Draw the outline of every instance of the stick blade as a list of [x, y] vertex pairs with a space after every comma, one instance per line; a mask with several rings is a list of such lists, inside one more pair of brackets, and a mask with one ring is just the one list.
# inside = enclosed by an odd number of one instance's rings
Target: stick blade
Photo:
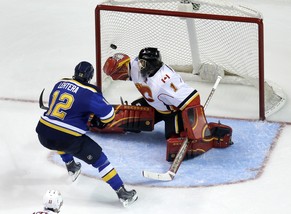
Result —
[[43, 100], [43, 94], [45, 89], [43, 89], [40, 95], [39, 100], [39, 106], [41, 109], [48, 110], [49, 108], [45, 106], [44, 107]]
[[147, 171], [142, 171], [143, 176], [150, 179], [165, 181], [170, 181], [174, 179], [175, 175], [175, 173], [174, 173], [170, 171], [169, 171], [165, 173], [159, 173]]

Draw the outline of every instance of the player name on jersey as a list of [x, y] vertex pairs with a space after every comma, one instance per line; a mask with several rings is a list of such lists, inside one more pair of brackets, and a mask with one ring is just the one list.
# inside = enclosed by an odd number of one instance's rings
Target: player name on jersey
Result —
[[79, 87], [73, 84], [66, 82], [60, 82], [59, 86], [56, 88], [60, 89], [63, 88], [61, 89], [65, 89], [74, 93], [77, 93], [79, 89]]

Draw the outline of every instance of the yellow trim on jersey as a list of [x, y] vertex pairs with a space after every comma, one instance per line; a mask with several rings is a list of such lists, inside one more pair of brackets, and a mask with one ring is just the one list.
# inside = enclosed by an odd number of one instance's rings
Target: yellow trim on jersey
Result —
[[199, 94], [197, 91], [187, 102], [186, 101], [184, 105], [180, 107], [180, 110], [183, 111], [189, 104], [190, 103], [198, 96], [199, 96]]
[[113, 110], [113, 113], [111, 117], [107, 119], [103, 120], [102, 118], [101, 121], [101, 122], [106, 123], [110, 123], [112, 120], [113, 122], [113, 120], [115, 117], [115, 113]]
[[79, 133], [68, 129], [64, 128], [48, 122], [41, 118], [40, 121], [40, 122], [49, 127], [65, 133], [75, 136], [81, 136], [83, 135]]
[[102, 176], [102, 180], [106, 182], [113, 178], [117, 173], [115, 169], [112, 169], [110, 172], [103, 177]]
[[178, 134], [179, 132], [179, 128], [178, 119], [178, 115], [175, 115], [175, 133]]
[[58, 151], [56, 152], [60, 155], [66, 154], [64, 151]]
[[160, 111], [156, 109], [159, 113], [164, 114], [171, 114], [173, 112], [171, 111]]
[[81, 83], [75, 80], [71, 79], [63, 79], [60, 81], [66, 82], [70, 82], [75, 84], [79, 86], [80, 87], [85, 88], [93, 92], [97, 92], [97, 90], [89, 86], [84, 85]]

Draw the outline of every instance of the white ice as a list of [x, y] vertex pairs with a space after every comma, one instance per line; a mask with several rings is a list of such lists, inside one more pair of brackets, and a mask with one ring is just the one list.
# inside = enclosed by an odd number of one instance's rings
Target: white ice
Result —
[[[39, 144], [35, 131], [35, 127], [40, 115], [43, 111], [39, 109], [37, 102], [23, 102], [27, 101], [37, 101], [40, 92], [43, 88], [50, 89], [53, 83], [63, 77], [70, 77], [76, 63], [83, 59], [95, 63], [94, 14], [94, 8], [99, 1], [64, 0], [60, 1], [32, 0], [21, 1], [13, 0], [0, 0], [0, 67], [1, 71], [0, 98], [0, 149], [0, 213], [6, 214], [27, 213], [42, 209], [42, 196], [47, 189], [59, 189], [64, 197], [64, 205], [61, 213], [138, 213], [142, 214], [153, 213], [169, 213], [238, 214], [246, 214], [291, 213], [291, 199], [291, 146], [290, 142], [291, 122], [290, 104], [291, 96], [290, 76], [291, 64], [291, 26], [291, 0], [266, 1], [260, 0], [255, 1], [245, 0], [238, 1], [262, 12], [264, 16], [265, 36], [265, 73], [266, 77], [281, 86], [287, 95], [287, 103], [280, 111], [267, 119], [271, 121], [289, 122], [284, 128], [270, 155], [263, 172], [259, 178], [246, 182], [236, 184], [199, 188], [154, 188], [139, 186], [133, 187], [138, 191], [139, 199], [134, 205], [126, 209], [121, 206], [115, 194], [108, 185], [100, 181], [81, 175], [76, 183], [71, 183], [64, 169], [48, 161], [47, 157], [50, 152]], [[213, 108], [210, 112], [215, 113]]]

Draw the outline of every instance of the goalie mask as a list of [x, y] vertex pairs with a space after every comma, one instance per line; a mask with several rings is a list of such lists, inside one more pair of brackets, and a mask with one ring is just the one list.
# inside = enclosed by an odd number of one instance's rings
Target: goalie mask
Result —
[[73, 78], [74, 79], [83, 82], [88, 82], [92, 79], [94, 71], [94, 69], [92, 65], [88, 62], [84, 61], [81, 61], [75, 68], [75, 72]]
[[61, 195], [59, 191], [53, 190], [48, 190], [43, 197], [43, 202], [45, 210], [46, 209], [51, 210], [58, 213], [60, 212], [60, 209], [63, 203], [63, 200]]
[[160, 68], [163, 64], [163, 63], [161, 60], [161, 56], [159, 50], [156, 48], [155, 48], [150, 47], [142, 49], [139, 53], [138, 59], [138, 63], [141, 73], [141, 75], [144, 77], [150, 77], [154, 75]]

